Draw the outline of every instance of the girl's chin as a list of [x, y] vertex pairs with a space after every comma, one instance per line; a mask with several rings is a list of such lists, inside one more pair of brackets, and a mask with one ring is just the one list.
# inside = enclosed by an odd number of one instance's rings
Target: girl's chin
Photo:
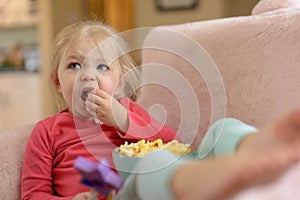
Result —
[[73, 109], [72, 107], [73, 112], [72, 112], [74, 116], [79, 117], [83, 119], [92, 119], [94, 118], [92, 114], [86, 109], [86, 106], [84, 101], [81, 101], [77, 102], [73, 104]]

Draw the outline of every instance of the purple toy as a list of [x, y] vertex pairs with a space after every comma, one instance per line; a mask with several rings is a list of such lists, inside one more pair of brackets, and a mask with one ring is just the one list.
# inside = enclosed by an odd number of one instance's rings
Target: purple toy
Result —
[[107, 162], [106, 160], [102, 160], [98, 162], [89, 160], [85, 158], [79, 156], [75, 162], [74, 167], [81, 173], [82, 177], [82, 178], [81, 182], [86, 185], [93, 188], [95, 190], [107, 196], [112, 192], [116, 190], [120, 189], [124, 181], [124, 179], [115, 172], [109, 167]]

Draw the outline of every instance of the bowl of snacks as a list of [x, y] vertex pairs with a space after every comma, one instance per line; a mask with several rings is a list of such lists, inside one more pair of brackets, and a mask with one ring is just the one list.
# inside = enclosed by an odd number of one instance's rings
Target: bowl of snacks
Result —
[[135, 143], [127, 143], [127, 142], [119, 147], [114, 149], [112, 156], [115, 167], [118, 172], [123, 178], [127, 178], [130, 173], [132, 173], [134, 168], [138, 161], [142, 159], [148, 154], [154, 151], [161, 150], [166, 150], [176, 155], [177, 156], [181, 156], [186, 158], [193, 157], [190, 144], [185, 144], [181, 143], [176, 140], [171, 141], [167, 143], [163, 143], [162, 139], [158, 139], [152, 142], [143, 139]]

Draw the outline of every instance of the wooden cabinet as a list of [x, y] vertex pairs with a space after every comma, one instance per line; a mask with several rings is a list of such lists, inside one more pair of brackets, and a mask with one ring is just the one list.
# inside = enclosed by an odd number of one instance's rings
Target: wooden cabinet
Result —
[[30, 123], [34, 123], [42, 118], [41, 101], [41, 92], [40, 75], [37, 73], [15, 72], [1, 72], [0, 75], [0, 131], [16, 127], [21, 125]]

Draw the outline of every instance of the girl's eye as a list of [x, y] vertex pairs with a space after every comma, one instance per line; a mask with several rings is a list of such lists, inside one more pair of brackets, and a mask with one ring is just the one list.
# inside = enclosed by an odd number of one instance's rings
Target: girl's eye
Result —
[[70, 68], [75, 69], [81, 69], [81, 65], [78, 63], [71, 63], [70, 66]]
[[101, 64], [97, 66], [97, 70], [106, 71], [110, 68], [108, 66], [104, 64]]

